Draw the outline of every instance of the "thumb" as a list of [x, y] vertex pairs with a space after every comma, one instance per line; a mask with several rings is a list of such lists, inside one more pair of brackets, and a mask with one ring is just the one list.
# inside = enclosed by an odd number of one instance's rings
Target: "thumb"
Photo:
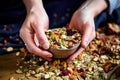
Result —
[[45, 31], [43, 27], [44, 26], [39, 25], [38, 24], [36, 28], [35, 26], [35, 30], [34, 28], [36, 35], [36, 36], [40, 45], [40, 47], [42, 47], [44, 49], [48, 49], [49, 47], [49, 43], [45, 33]]
[[81, 45], [81, 47], [86, 48], [88, 46], [89, 42], [89, 38], [85, 35], [83, 35]]
[[44, 49], [48, 49], [49, 47], [49, 43], [44, 31], [45, 30], [38, 30], [37, 35], [37, 37], [41, 47]]
[[89, 44], [91, 41], [92, 35], [93, 37], [92, 33], [93, 29], [92, 31], [92, 27], [86, 24], [84, 27], [85, 27], [83, 32], [81, 44], [81, 47], [86, 48]]

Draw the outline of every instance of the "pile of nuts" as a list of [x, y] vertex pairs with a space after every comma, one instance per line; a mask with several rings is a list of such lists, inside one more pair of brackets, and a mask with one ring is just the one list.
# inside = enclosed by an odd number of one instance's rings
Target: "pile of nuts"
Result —
[[81, 35], [80, 34], [78, 30], [77, 32], [77, 30], [73, 28], [68, 25], [65, 27], [53, 29], [49, 29], [51, 30], [46, 31], [46, 35], [50, 44], [51, 47], [62, 49], [66, 49], [71, 48], [75, 45], [79, 43], [80, 43], [81, 39]]
[[[39, 80], [103, 80], [107, 79], [107, 73], [113, 69], [116, 65], [120, 64], [120, 35], [119, 31], [115, 32], [114, 29], [113, 30], [115, 24], [111, 23], [108, 24], [113, 25], [112, 29], [107, 29], [112, 31], [112, 33], [108, 34], [105, 32], [105, 28], [109, 28], [107, 27], [106, 27], [99, 29], [96, 33], [97, 36], [96, 37], [89, 45], [86, 50], [85, 50], [75, 59], [70, 63], [68, 65], [64, 59], [60, 60], [61, 59], [56, 59], [50, 62], [45, 60], [40, 57], [30, 53], [25, 49], [23, 47], [20, 51], [20, 54], [24, 54], [24, 57], [18, 56], [19, 57], [17, 62], [18, 68], [15, 73], [22, 74], [24, 75], [17, 80], [24, 80], [28, 79], [35, 78]], [[114, 31], [114, 35], [113, 33]]]

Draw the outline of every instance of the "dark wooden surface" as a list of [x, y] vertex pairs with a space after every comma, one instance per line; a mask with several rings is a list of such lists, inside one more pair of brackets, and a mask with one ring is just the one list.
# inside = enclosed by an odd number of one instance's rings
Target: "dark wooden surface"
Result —
[[[17, 74], [16, 71], [17, 67], [16, 62], [17, 64], [17, 58], [19, 57], [16, 57], [16, 53], [9, 53], [11, 54], [0, 55], [0, 80], [9, 80], [9, 78], [13, 76], [15, 79], [15, 80], [19, 80], [17, 79], [24, 76], [24, 74]], [[41, 80], [36, 78], [30, 77], [32, 78], [26, 79], [26, 78], [23, 80]]]
[[17, 68], [16, 64], [17, 60], [17, 58], [15, 54], [16, 53], [9, 53], [11, 54], [0, 55], [0, 80], [9, 80], [10, 77], [13, 76], [17, 79], [20, 75], [16, 74], [15, 72]]

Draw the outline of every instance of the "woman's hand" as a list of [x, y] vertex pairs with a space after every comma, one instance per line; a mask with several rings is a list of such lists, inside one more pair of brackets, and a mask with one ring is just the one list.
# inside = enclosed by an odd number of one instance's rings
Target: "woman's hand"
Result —
[[71, 20], [70, 25], [75, 27], [76, 29], [80, 31], [82, 36], [81, 45], [77, 52], [75, 52], [72, 56], [71, 55], [67, 61], [69, 62], [78, 56], [88, 45], [95, 37], [95, 31], [94, 18], [92, 16], [91, 17], [89, 13], [85, 12], [80, 12], [78, 9], [74, 14]]
[[45, 34], [45, 32], [48, 28], [49, 24], [49, 20], [47, 15], [44, 9], [39, 7], [39, 4], [38, 6], [34, 7], [36, 6], [30, 7], [32, 8], [28, 7], [27, 16], [20, 30], [20, 36], [23, 40], [29, 52], [34, 53], [37, 55], [38, 55], [44, 58], [45, 59], [49, 60], [50, 61], [52, 57], [52, 54], [46, 50], [49, 48], [49, 43]]
[[[69, 62], [78, 56], [89, 44], [95, 37], [95, 30], [94, 17], [104, 10], [105, 9], [107, 8], [107, 5], [105, 1], [103, 0], [87, 0], [73, 15], [71, 20], [70, 25], [75, 27], [76, 29], [80, 31], [82, 35], [82, 39], [80, 48], [72, 55], [68, 58], [67, 62]], [[95, 5], [98, 3], [100, 5]]]

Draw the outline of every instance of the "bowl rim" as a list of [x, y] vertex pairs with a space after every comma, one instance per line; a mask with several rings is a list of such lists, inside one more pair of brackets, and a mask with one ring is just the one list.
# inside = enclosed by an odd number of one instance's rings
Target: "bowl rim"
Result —
[[50, 47], [49, 49], [62, 50], [71, 50], [75, 48], [79, 47], [81, 42], [78, 42], [78, 43], [73, 46], [73, 47], [65, 49], [66, 48], [55, 48], [51, 46]]

